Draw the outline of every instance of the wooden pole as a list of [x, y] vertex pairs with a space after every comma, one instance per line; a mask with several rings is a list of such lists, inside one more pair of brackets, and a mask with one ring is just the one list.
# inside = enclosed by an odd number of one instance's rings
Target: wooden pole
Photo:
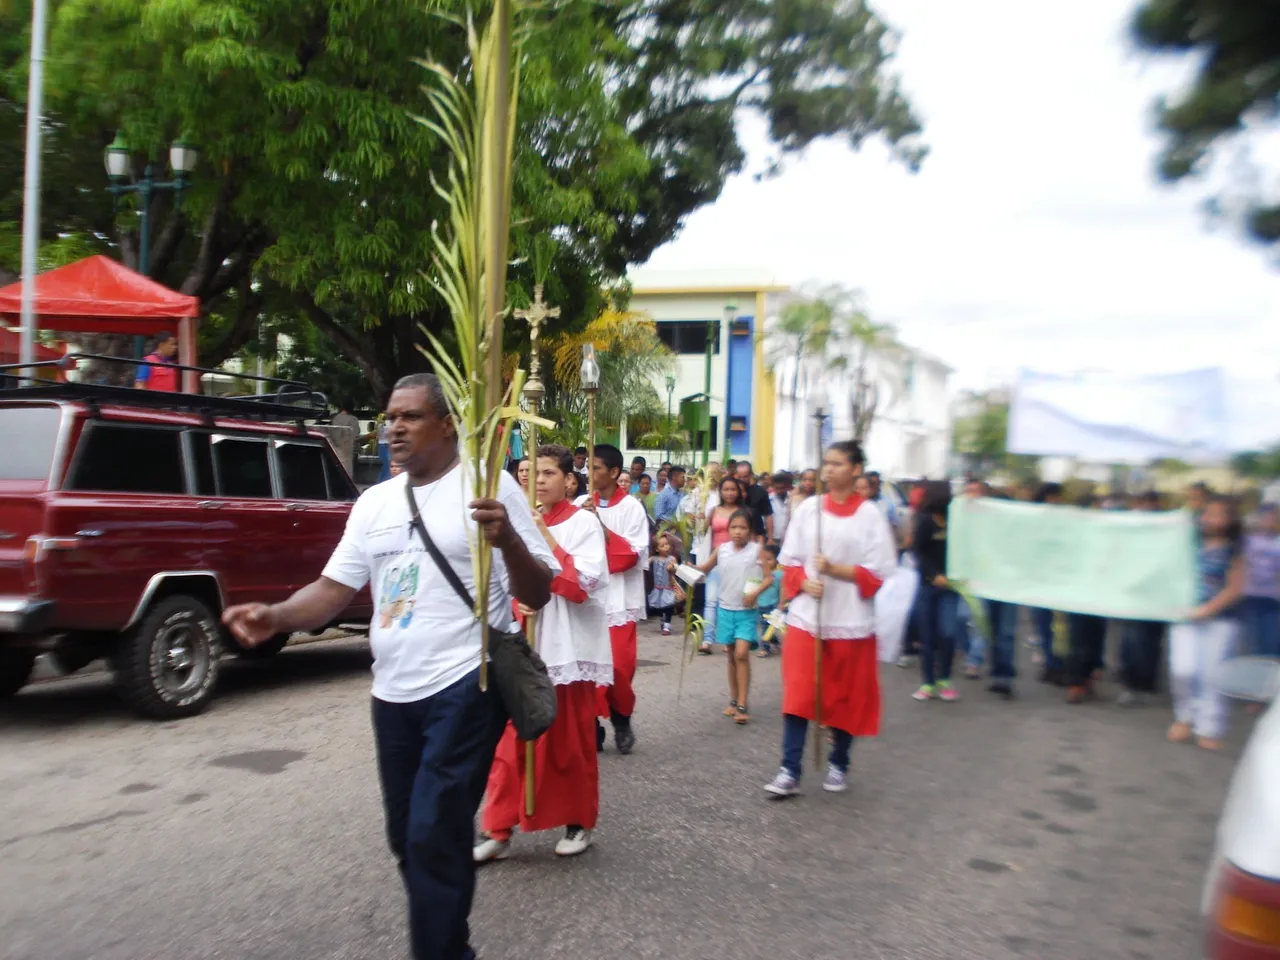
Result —
[[[822, 634], [822, 598], [817, 598], [816, 606], [814, 647], [815, 671], [814, 744], [813, 756], [815, 769], [821, 770], [823, 737], [822, 730], [823, 659], [824, 645]], [[816, 554], [823, 555], [822, 542], [823, 487], [821, 463], [823, 458], [822, 439], [822, 430], [824, 419], [823, 409], [819, 407], [814, 414], [816, 448], [818, 452], [819, 464], [816, 492], [818, 503], [816, 514]], [[817, 578], [822, 579], [820, 572]]]
[[[530, 465], [527, 491], [530, 510], [537, 510], [537, 419], [541, 400], [545, 394], [545, 388], [540, 378], [538, 340], [541, 325], [545, 319], [559, 317], [559, 307], [549, 308], [543, 302], [543, 285], [538, 282], [535, 286], [533, 301], [528, 309], [514, 311], [514, 315], [529, 322], [531, 343], [530, 374], [523, 388], [523, 394], [528, 404], [531, 417], [527, 422], [527, 457]], [[525, 743], [525, 807], [527, 816], [533, 816], [535, 809], [535, 750], [533, 740]], [[537, 649], [537, 615], [532, 614], [525, 619], [526, 641], [531, 648]]]

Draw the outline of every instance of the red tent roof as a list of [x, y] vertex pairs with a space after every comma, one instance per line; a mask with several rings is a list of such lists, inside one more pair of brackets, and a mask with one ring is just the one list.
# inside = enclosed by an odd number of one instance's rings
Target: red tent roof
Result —
[[[150, 335], [172, 327], [174, 319], [199, 316], [199, 299], [172, 291], [101, 254], [37, 275], [35, 308], [39, 328], [75, 332]], [[17, 316], [20, 312], [21, 281], [0, 288], [0, 314]]]

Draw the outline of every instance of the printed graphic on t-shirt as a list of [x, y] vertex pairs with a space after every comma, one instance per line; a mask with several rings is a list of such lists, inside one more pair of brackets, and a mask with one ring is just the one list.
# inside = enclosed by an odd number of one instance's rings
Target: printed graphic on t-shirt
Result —
[[393, 624], [402, 629], [407, 628], [412, 621], [419, 580], [419, 567], [416, 561], [410, 561], [403, 564], [389, 564], [384, 571], [378, 597], [378, 621], [381, 629], [390, 629]]

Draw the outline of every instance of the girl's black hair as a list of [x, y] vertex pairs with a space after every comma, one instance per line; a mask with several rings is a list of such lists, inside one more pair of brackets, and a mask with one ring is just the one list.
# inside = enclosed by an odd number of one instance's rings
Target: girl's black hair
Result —
[[753, 528], [753, 519], [751, 511], [745, 508], [741, 508], [735, 510], [730, 516], [727, 526], [732, 526], [735, 520], [740, 518], [745, 521], [750, 529]]
[[837, 452], [848, 459], [853, 466], [862, 466], [865, 462], [863, 451], [859, 443], [855, 441], [850, 440], [846, 441], [836, 441], [829, 445], [828, 450]]
[[946, 515], [952, 496], [950, 484], [947, 480], [936, 480], [925, 483], [925, 493], [922, 500], [920, 512], [924, 514]]
[[740, 480], [730, 475], [726, 475], [717, 486], [717, 492], [722, 491], [725, 483], [731, 483], [737, 488], [738, 494], [738, 498], [734, 504], [745, 504], [746, 500], [746, 492], [744, 486]]
[[1243, 539], [1244, 527], [1240, 515], [1238, 502], [1234, 497], [1220, 494], [1211, 494], [1206, 501], [1206, 508], [1216, 503], [1222, 505], [1228, 515], [1228, 523], [1224, 535], [1228, 540], [1233, 552], [1239, 548]]

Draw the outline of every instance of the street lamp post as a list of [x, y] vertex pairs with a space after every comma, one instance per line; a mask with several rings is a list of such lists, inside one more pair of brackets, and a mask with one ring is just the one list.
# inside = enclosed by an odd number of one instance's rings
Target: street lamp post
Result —
[[[190, 187], [189, 177], [198, 162], [198, 149], [183, 139], [174, 140], [169, 149], [169, 165], [173, 173], [172, 181], [155, 181], [151, 162], [147, 163], [142, 178], [131, 182], [132, 159], [129, 148], [121, 133], [117, 132], [116, 138], [105, 150], [104, 163], [110, 182], [108, 190], [118, 202], [120, 196], [135, 193], [140, 197], [139, 210], [140, 222], [139, 226], [138, 273], [149, 277], [150, 231], [150, 203], [154, 194], [162, 192], [174, 192], [176, 204], [180, 207], [183, 192]], [[134, 344], [135, 360], [142, 357], [143, 337], [137, 336]]]
[[104, 159], [107, 174], [111, 182], [107, 190], [116, 198], [133, 193], [139, 194], [140, 232], [139, 241], [138, 272], [145, 276], [149, 276], [150, 214], [150, 201], [155, 193], [173, 192], [179, 206], [184, 191], [191, 186], [189, 178], [198, 161], [198, 150], [184, 139], [174, 140], [169, 149], [169, 165], [173, 173], [172, 181], [155, 181], [152, 164], [148, 163], [140, 180], [130, 182], [131, 158], [129, 148], [122, 135], [118, 132], [116, 138], [106, 149]]
[[667, 412], [667, 439], [666, 460], [671, 461], [671, 432], [673, 428], [672, 415], [672, 397], [676, 382], [676, 378], [669, 374], [665, 379], [668, 397]]

